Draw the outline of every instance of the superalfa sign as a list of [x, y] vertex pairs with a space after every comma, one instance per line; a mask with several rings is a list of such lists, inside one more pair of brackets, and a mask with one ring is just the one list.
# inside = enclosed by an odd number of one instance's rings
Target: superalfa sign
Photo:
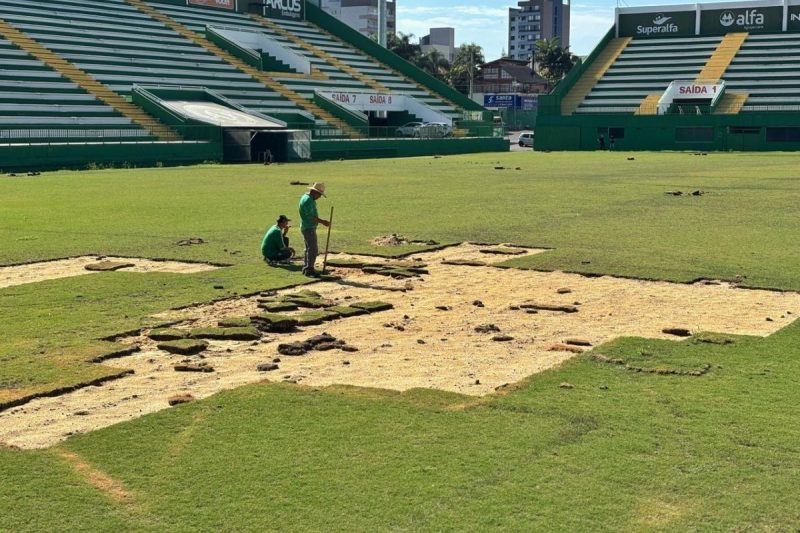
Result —
[[782, 33], [783, 8], [778, 6], [728, 9], [710, 9], [701, 11], [701, 29], [700, 33], [705, 35], [722, 34], [733, 32], [766, 33]]
[[619, 37], [651, 38], [694, 35], [696, 15], [695, 11], [676, 11], [669, 12], [626, 14], [620, 13], [619, 18]]
[[263, 2], [264, 16], [268, 18], [290, 19], [301, 20], [305, 18], [305, 0], [260, 0]]
[[187, 0], [188, 5], [193, 5], [216, 8], [221, 9], [232, 10], [232, 11], [236, 9], [236, 4], [235, 0]]

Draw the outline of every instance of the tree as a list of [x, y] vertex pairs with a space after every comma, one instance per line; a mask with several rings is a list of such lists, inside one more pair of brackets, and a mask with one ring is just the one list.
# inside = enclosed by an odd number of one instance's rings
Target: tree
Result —
[[468, 94], [471, 86], [470, 82], [478, 71], [478, 67], [485, 62], [483, 51], [480, 45], [473, 43], [469, 43], [461, 46], [452, 63], [447, 80], [453, 87], [464, 94]]
[[398, 34], [390, 33], [387, 36], [387, 48], [399, 56], [408, 61], [413, 62], [415, 57], [420, 54], [420, 48], [419, 44], [413, 43], [414, 35], [412, 34], [406, 34], [399, 32]]
[[433, 48], [429, 50], [427, 54], [420, 54], [416, 56], [414, 62], [420, 68], [438, 79], [444, 81], [446, 80], [450, 70], [450, 63], [437, 49]]
[[535, 70], [553, 86], [566, 75], [576, 63], [577, 57], [572, 54], [567, 47], [563, 48], [559, 45], [559, 40], [557, 36], [549, 39], [541, 39], [536, 41], [535, 45], [534, 58]]

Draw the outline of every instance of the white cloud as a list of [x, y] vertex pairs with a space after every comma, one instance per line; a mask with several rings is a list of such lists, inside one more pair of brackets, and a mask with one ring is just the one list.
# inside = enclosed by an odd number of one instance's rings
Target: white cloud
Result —
[[[428, 34], [431, 27], [453, 27], [456, 31], [456, 46], [464, 43], [475, 42], [482, 46], [487, 59], [493, 59], [498, 57], [507, 44], [508, 7], [492, 8], [477, 6], [416, 6], [408, 7], [398, 2], [398, 13], [397, 17], [398, 31], [408, 34], [412, 32], [417, 38]], [[509, 6], [517, 4], [509, 2]]]
[[[454, 27], [456, 31], [456, 44], [475, 42], [482, 46], [487, 60], [499, 58], [502, 50], [507, 48], [508, 8], [516, 6], [516, 1], [503, 1], [504, 7], [491, 7], [460, 5], [410, 6], [398, 1], [398, 30], [406, 34], [411, 33], [418, 38], [428, 34], [431, 27]], [[614, 11], [612, 7], [593, 5], [589, 3], [579, 3], [570, 5], [571, 28], [570, 35], [571, 52], [580, 55], [588, 55], [614, 23]]]
[[575, 54], [584, 56], [589, 54], [596, 46], [599, 41], [608, 31], [614, 23], [614, 14], [613, 9], [600, 9], [586, 6], [572, 5], [570, 15], [570, 50]]

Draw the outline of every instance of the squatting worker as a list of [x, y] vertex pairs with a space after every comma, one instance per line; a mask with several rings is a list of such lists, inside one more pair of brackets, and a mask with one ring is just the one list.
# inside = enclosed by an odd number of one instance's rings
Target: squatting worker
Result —
[[317, 226], [321, 224], [326, 227], [330, 225], [329, 221], [319, 218], [316, 204], [316, 200], [325, 195], [325, 187], [324, 183], [314, 183], [301, 198], [299, 204], [299, 212], [301, 219], [301, 230], [304, 240], [305, 248], [303, 274], [309, 277], [318, 277], [315, 267], [315, 263], [318, 253]]
[[276, 262], [285, 261], [292, 258], [295, 252], [289, 245], [288, 233], [290, 220], [284, 215], [280, 215], [277, 220], [275, 225], [269, 228], [264, 237], [261, 244], [261, 251], [265, 261], [271, 264]]

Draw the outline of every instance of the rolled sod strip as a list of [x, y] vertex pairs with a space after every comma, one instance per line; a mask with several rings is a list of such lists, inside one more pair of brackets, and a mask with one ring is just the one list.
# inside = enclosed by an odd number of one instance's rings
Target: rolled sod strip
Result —
[[172, 354], [183, 355], [195, 355], [205, 351], [209, 345], [208, 341], [192, 339], [183, 339], [185, 340], [168, 341], [157, 344], [157, 348]]

